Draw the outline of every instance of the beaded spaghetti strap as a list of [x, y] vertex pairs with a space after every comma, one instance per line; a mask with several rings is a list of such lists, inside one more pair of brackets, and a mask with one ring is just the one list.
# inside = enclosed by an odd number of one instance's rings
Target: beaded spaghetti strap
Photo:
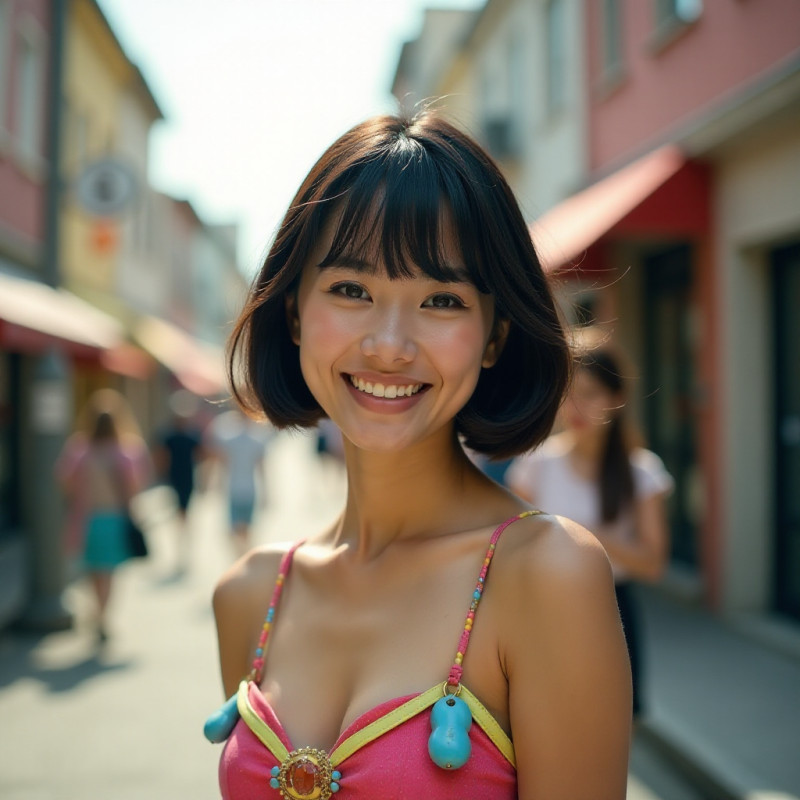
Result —
[[261, 631], [255, 653], [255, 657], [252, 663], [252, 668], [246, 680], [260, 684], [263, 676], [263, 670], [270, 633], [273, 624], [275, 612], [280, 599], [285, 580], [291, 565], [295, 551], [303, 544], [304, 540], [299, 540], [282, 557], [271, 600]]
[[462, 662], [468, 646], [476, 612], [483, 592], [486, 577], [493, 558], [497, 542], [500, 536], [507, 527], [514, 522], [525, 517], [536, 515], [543, 512], [536, 510], [530, 510], [522, 513], [502, 523], [493, 533], [477, 582], [465, 623], [465, 627], [460, 639], [457, 653], [448, 677], [447, 684], [454, 687], [458, 687], [463, 673]]
[[[259, 639], [255, 657], [251, 671], [246, 679], [240, 683], [240, 688], [247, 686], [245, 681], [255, 681], [260, 684], [263, 671], [264, 659], [269, 634], [273, 621], [275, 612], [290, 565], [295, 551], [304, 542], [301, 540], [293, 545], [282, 558], [271, 601]], [[238, 706], [237, 691], [218, 710], [208, 717], [204, 725], [204, 735], [211, 743], [221, 743], [229, 737], [240, 717]]]
[[431, 713], [431, 733], [428, 740], [428, 752], [433, 763], [445, 770], [459, 769], [469, 760], [472, 748], [469, 733], [472, 723], [472, 713], [468, 705], [458, 696], [461, 692], [462, 662], [467, 650], [476, 612], [485, 586], [485, 580], [495, 552], [497, 541], [504, 530], [512, 523], [525, 517], [542, 513], [536, 510], [523, 512], [499, 525], [493, 533], [477, 582], [459, 643], [458, 650], [447, 680], [443, 685], [443, 697], [434, 704]]

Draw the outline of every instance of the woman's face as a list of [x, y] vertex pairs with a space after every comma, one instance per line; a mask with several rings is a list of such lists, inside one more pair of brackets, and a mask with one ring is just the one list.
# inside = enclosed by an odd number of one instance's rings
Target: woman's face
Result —
[[586, 368], [579, 368], [575, 373], [570, 391], [560, 411], [561, 421], [565, 428], [575, 433], [594, 432], [601, 426], [607, 424], [615, 410], [621, 405], [621, 397], [596, 378]]
[[[470, 282], [439, 283], [418, 270], [414, 278], [390, 280], [379, 262], [334, 264], [324, 269], [317, 267], [329, 250], [333, 228], [330, 224], [303, 271], [297, 296], [287, 304], [291, 335], [300, 350], [301, 369], [308, 387], [328, 416], [341, 428], [345, 436], [362, 450], [393, 453], [442, 432], [449, 435], [455, 415], [467, 402], [475, 389], [482, 366], [491, 366], [496, 359], [497, 343], [491, 338], [493, 319], [493, 297], [481, 294]], [[445, 241], [445, 254], [452, 265], [459, 265], [460, 257], [452, 236]]]

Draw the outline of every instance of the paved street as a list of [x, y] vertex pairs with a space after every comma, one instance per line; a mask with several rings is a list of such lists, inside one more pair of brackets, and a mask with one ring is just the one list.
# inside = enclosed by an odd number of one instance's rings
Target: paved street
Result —
[[[212, 492], [198, 498], [190, 512], [195, 538], [191, 567], [185, 577], [174, 576], [174, 527], [165, 513], [164, 494], [157, 489], [149, 494], [145, 510], [153, 523], [150, 533], [152, 559], [120, 570], [113, 607], [110, 643], [99, 653], [87, 623], [90, 605], [86, 587], [80, 582], [71, 587], [66, 597], [79, 622], [77, 629], [40, 638], [16, 633], [0, 633], [0, 796], [5, 800], [168, 800], [187, 798], [210, 800], [218, 797], [215, 775], [219, 749], [202, 739], [202, 722], [221, 700], [209, 593], [217, 576], [233, 556], [223, 532], [226, 512], [218, 495]], [[333, 470], [322, 471], [311, 458], [312, 442], [280, 436], [270, 456], [269, 509], [257, 522], [257, 538], [294, 538], [325, 523], [335, 515], [343, 486]], [[645, 742], [636, 742], [628, 800], [703, 800], [675, 777]], [[297, 478], [316, 470], [312, 488]]]

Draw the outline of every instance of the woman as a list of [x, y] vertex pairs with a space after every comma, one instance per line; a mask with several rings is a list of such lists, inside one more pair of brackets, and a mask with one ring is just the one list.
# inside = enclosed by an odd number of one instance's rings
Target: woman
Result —
[[142, 488], [145, 471], [146, 449], [124, 398], [114, 390], [103, 389], [91, 396], [81, 416], [78, 430], [68, 441], [56, 467], [56, 474], [68, 500], [69, 508], [66, 546], [69, 553], [78, 554], [88, 574], [97, 602], [97, 635], [100, 643], [108, 639], [106, 619], [114, 570], [131, 556], [127, 535], [128, 507], [131, 498]]
[[518, 206], [497, 167], [470, 138], [434, 115], [407, 120], [385, 115], [356, 126], [333, 144], [312, 169], [289, 208], [231, 339], [231, 373], [239, 401], [252, 413], [263, 414], [278, 427], [309, 427], [328, 416], [343, 432], [348, 483], [346, 506], [334, 526], [298, 544], [258, 548], [234, 565], [221, 580], [214, 594], [223, 682], [230, 700], [205, 726], [212, 741], [229, 737], [219, 767], [223, 798], [460, 798], [544, 800], [623, 800], [625, 793], [631, 698], [626, 656], [607, 558], [591, 535], [570, 521], [538, 513], [483, 475], [460, 446], [501, 459], [531, 448], [547, 437], [569, 376], [568, 351], [551, 296]]
[[540, 449], [515, 460], [508, 472], [508, 486], [521, 497], [554, 513], [567, 515], [594, 533], [606, 549], [614, 572], [616, 594], [630, 657], [633, 682], [633, 715], [638, 716], [642, 711], [640, 634], [630, 583], [634, 581], [652, 582], [660, 577], [667, 559], [668, 533], [664, 500], [674, 484], [658, 455], [636, 445], [624, 414], [626, 396], [621, 359], [598, 330], [587, 329], [579, 333], [577, 367], [568, 399], [561, 410], [562, 432], [548, 439]]

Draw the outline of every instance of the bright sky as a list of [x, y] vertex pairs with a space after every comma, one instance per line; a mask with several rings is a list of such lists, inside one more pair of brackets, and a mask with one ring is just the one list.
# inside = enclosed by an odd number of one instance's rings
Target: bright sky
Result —
[[155, 188], [190, 200], [206, 222], [240, 221], [239, 265], [246, 274], [252, 274], [303, 177], [323, 150], [348, 128], [371, 115], [396, 109], [390, 89], [402, 42], [419, 34], [425, 6], [475, 8], [484, 5], [482, 0], [324, 0], [98, 0], [128, 56], [140, 67], [167, 120], [154, 126], [151, 137], [150, 178]]

